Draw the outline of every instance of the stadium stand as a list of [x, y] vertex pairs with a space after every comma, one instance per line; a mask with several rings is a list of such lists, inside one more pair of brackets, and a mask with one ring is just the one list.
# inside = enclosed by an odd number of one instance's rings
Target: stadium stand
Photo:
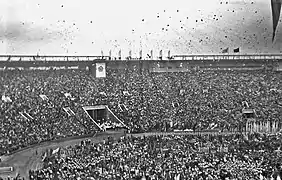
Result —
[[[96, 78], [92, 76], [85, 70], [76, 69], [22, 70], [4, 70], [0, 77], [0, 90], [2, 97], [0, 103], [1, 114], [0, 139], [0, 155], [4, 155], [42, 142], [84, 135], [99, 131], [97, 127], [82, 108], [86, 106], [105, 105], [128, 127], [130, 133], [183, 131], [187, 132], [206, 131], [218, 131], [245, 132], [249, 130], [247, 126], [250, 118], [248, 114], [254, 114], [257, 124], [268, 124], [260, 127], [266, 127], [265, 131], [272, 131], [276, 133], [281, 127], [282, 86], [281, 81], [282, 73], [264, 70], [211, 70], [191, 69], [184, 72], [153, 72], [148, 69], [135, 68], [107, 69], [106, 78]], [[84, 142], [80, 145], [64, 148], [54, 154], [50, 154], [44, 158], [44, 168], [36, 171], [30, 171], [30, 179], [157, 179], [223, 179], [227, 176], [231, 179], [278, 177], [281, 172], [281, 159], [280, 152], [281, 144], [280, 135], [260, 135], [256, 133], [248, 136], [238, 135], [230, 135], [222, 137], [186, 135], [182, 136], [178, 135], [156, 136], [137, 138], [132, 137], [123, 139], [117, 142], [110, 140], [101, 144], [93, 144], [89, 142]], [[119, 123], [102, 120], [97, 123], [102, 126], [113, 127], [120, 127]]]
[[[37, 143], [66, 137], [86, 134], [98, 130], [91, 120], [87, 117], [82, 108], [85, 105], [107, 104], [119, 118], [123, 120], [132, 132], [164, 131], [181, 130], [202, 130], [206, 129], [235, 130], [244, 130], [245, 119], [241, 113], [243, 108], [255, 109], [257, 120], [264, 121], [278, 122], [282, 114], [281, 107], [282, 100], [281, 95], [281, 73], [258, 71], [201, 71], [162, 73], [152, 73], [147, 70], [131, 69], [124, 70], [108, 70], [106, 79], [93, 78], [86, 71], [76, 70], [49, 70], [45, 71], [35, 70], [29, 71], [21, 70], [5, 71], [4, 76], [1, 76], [1, 91], [3, 95], [1, 103], [1, 117], [3, 121], [0, 132], [1, 136], [0, 155]], [[70, 107], [75, 114], [66, 113], [62, 107]]]
[[161, 135], [137, 137], [129, 136], [122, 138], [118, 141], [109, 140], [98, 144], [91, 143], [91, 141], [82, 141], [80, 145], [60, 149], [60, 151], [47, 157], [44, 162], [44, 168], [36, 171], [30, 171], [30, 179], [68, 179], [72, 180], [77, 179], [155, 179], [175, 180], [186, 179], [206, 179], [210, 180], [217, 179], [260, 179], [281, 177], [282, 173], [281, 160], [281, 135], [277, 136], [271, 136], [258, 134], [246, 135], [239, 134], [235, 135], [204, 136], [186, 135], [175, 135], [159, 136]]

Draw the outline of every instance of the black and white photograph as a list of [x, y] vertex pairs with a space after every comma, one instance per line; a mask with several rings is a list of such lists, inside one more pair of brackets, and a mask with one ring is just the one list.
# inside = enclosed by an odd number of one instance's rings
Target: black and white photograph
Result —
[[282, 176], [282, 18], [280, 15], [282, 0], [102, 0], [0, 0], [0, 180], [281, 180]]

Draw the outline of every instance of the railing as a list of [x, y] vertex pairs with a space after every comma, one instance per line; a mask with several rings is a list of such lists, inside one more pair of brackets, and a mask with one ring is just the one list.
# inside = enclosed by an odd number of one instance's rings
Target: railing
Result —
[[176, 55], [172, 56], [174, 60], [275, 60], [282, 59], [282, 54], [226, 54], [202, 55], [198, 54], [200, 55]]
[[109, 60], [110, 58], [110, 56], [68, 56], [64, 55], [52, 56], [42, 56], [24, 55], [0, 55], [0, 61], [12, 62], [19, 61], [92, 61], [98, 59], [102, 60], [100, 59]]
[[[142, 58], [142, 60], [172, 60], [170, 61], [177, 60], [282, 60], [282, 54], [192, 54], [190, 55], [173, 55], [169, 57], [167, 57], [163, 56], [162, 58], [158, 57], [154, 57], [153, 59], [147, 59]], [[126, 60], [126, 58], [121, 58], [106, 56], [79, 56], [57, 55], [51, 56], [45, 55], [41, 56], [37, 55], [0, 55], [0, 61], [54, 61], [92, 61], [96, 59], [113, 60]], [[132, 61], [141, 60], [138, 56], [137, 58], [133, 58], [127, 61]]]

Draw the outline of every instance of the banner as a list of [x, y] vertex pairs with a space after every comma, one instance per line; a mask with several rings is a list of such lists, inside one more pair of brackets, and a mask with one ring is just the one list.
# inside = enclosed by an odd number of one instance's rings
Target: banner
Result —
[[102, 77], [106, 77], [106, 67], [105, 63], [96, 63], [96, 77], [98, 78]]

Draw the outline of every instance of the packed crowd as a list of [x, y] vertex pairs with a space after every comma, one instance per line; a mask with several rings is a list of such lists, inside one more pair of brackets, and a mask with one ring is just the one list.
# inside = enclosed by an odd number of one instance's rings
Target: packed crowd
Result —
[[[183, 130], [188, 129], [194, 130], [211, 128], [232, 129], [239, 127], [244, 120], [241, 113], [243, 108], [254, 109], [257, 115], [257, 119], [267, 121], [267, 120], [276, 121], [281, 117], [282, 113], [281, 109], [282, 97], [281, 91], [282, 87], [281, 81], [282, 77], [281, 73], [254, 71], [202, 71], [179, 73], [150, 73], [147, 71], [138, 72], [125, 70], [124, 72], [119, 71], [113, 72], [108, 81], [108, 87], [113, 87], [122, 91], [125, 89], [130, 93], [123, 97], [120, 91], [119, 102], [124, 103], [128, 110], [121, 113], [116, 111], [132, 129], [139, 131], [151, 131], [155, 129], [167, 130], [170, 128]], [[115, 106], [112, 110], [119, 110]]]
[[29, 172], [31, 180], [65, 179], [74, 180], [79, 179], [84, 180], [99, 179], [103, 180], [110, 179], [120, 180], [125, 179], [162, 180], [177, 180], [188, 179], [195, 180], [234, 179], [238, 180], [255, 179], [278, 179], [282, 177], [281, 134], [275, 135], [247, 134], [249, 135], [238, 134], [213, 136], [209, 135], [200, 136], [194, 135], [177, 135], [158, 135], [143, 137], [126, 136], [117, 141], [113, 141], [111, 138], [101, 143], [93, 143], [89, 140], [83, 141], [79, 144], [72, 147], [68, 147], [61, 149], [56, 153], [45, 158], [43, 168], [39, 170]]
[[[255, 109], [257, 119], [265, 121], [278, 121], [282, 114], [281, 108], [282, 104], [282, 73], [259, 71], [195, 71], [179, 73], [152, 73], [147, 70], [133, 69], [117, 70], [107, 69], [107, 78], [95, 78], [86, 71], [80, 70], [17, 70], [1, 72], [0, 81], [0, 93], [2, 97], [0, 104], [0, 155], [40, 142], [54, 140], [66, 137], [88, 134], [98, 130], [83, 110], [82, 106], [105, 104], [128, 126], [131, 132], [186, 130], [221, 129], [237, 129], [244, 130], [244, 119], [241, 113], [243, 108]], [[107, 126], [120, 123], [116, 122], [103, 122], [99, 125]], [[68, 107], [75, 113], [66, 112], [62, 107]]]

